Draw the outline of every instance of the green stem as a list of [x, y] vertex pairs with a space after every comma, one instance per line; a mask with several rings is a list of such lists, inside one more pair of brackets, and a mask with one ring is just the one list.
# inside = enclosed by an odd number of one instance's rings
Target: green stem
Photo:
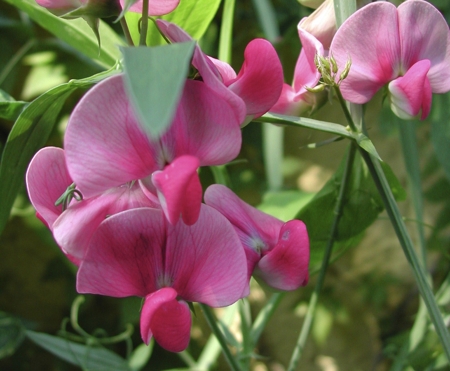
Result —
[[251, 338], [255, 346], [267, 323], [270, 319], [281, 302], [282, 299], [285, 295], [284, 291], [283, 293], [274, 293], [266, 304], [260, 312], [254, 322], [252, 327]]
[[342, 180], [340, 187], [339, 192], [334, 211], [335, 216], [333, 222], [330, 233], [330, 237], [328, 240], [319, 274], [315, 288], [310, 300], [307, 313], [296, 345], [293, 352], [288, 369], [288, 371], [293, 371], [295, 370], [303, 352], [312, 324], [319, 295], [322, 289], [327, 269], [331, 256], [333, 246], [337, 235], [339, 222], [343, 212], [345, 194], [347, 190], [356, 152], [356, 143], [353, 142], [350, 147], [347, 157]]
[[7, 77], [8, 77], [10, 73], [17, 64], [26, 54], [36, 43], [36, 39], [30, 39], [29, 41], [20, 48], [4, 67], [1, 72], [0, 75], [0, 84], [1, 86], [4, 81]]
[[334, 86], [334, 91], [338, 99], [343, 110], [344, 114], [352, 132], [356, 132], [355, 133], [359, 131], [356, 126], [353, 119], [349, 109], [348, 108], [346, 102], [343, 97], [338, 86]]
[[123, 18], [120, 18], [120, 23], [126, 40], [128, 45], [130, 46], [134, 46], [134, 43], [131, 36], [125, 17], [121, 17]]
[[403, 220], [388, 182], [382, 169], [380, 161], [372, 156], [362, 148], [358, 148], [366, 163], [382, 199], [390, 219], [406, 257], [412, 269], [417, 282], [419, 291], [426, 305], [427, 309], [443, 347], [448, 360], [450, 361], [450, 337], [439, 310], [430, 286], [427, 279], [427, 275], [415, 252], [414, 247]]
[[232, 354], [229, 348], [226, 340], [223, 334], [219, 328], [217, 324], [217, 320], [210, 307], [204, 304], [199, 303], [199, 305], [203, 311], [206, 320], [212, 331], [221, 345], [223, 353], [230, 367], [234, 371], [241, 371], [241, 368]]
[[252, 355], [253, 347], [253, 343], [251, 337], [251, 316], [250, 311], [249, 304], [246, 298], [242, 298], [238, 303], [241, 322], [241, 330], [243, 338], [242, 341], [242, 353], [241, 365], [244, 370], [249, 369], [250, 359]]
[[139, 45], [142, 46], [146, 46], [147, 33], [148, 29], [148, 16], [149, 4], [149, 0], [143, 0], [142, 15], [142, 20], [140, 32], [140, 36]]
[[235, 0], [225, 0], [224, 5], [220, 35], [219, 45], [218, 58], [222, 61], [229, 63], [231, 63], [231, 49], [232, 41], [233, 25], [235, 4]]

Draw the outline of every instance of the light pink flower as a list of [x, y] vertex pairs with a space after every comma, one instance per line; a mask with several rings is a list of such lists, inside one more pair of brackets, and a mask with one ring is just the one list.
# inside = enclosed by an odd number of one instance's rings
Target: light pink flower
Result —
[[203, 204], [197, 223], [190, 227], [181, 222], [175, 226], [168, 224], [160, 210], [145, 208], [130, 210], [110, 217], [100, 225], [93, 237], [87, 253], [80, 266], [77, 277], [77, 290], [81, 293], [90, 293], [117, 297], [136, 296], [144, 297], [145, 301], [142, 308], [140, 328], [143, 341], [148, 344], [152, 336], [164, 348], [170, 351], [177, 352], [184, 350], [188, 344], [190, 336], [191, 319], [187, 302], [199, 302], [214, 307], [228, 306], [243, 297], [243, 293], [248, 291], [248, 284], [245, 254], [240, 245], [239, 239], [231, 225], [220, 213]]
[[176, 224], [180, 215], [186, 224], [192, 225], [197, 219], [200, 208], [202, 190], [197, 172], [197, 167], [223, 164], [232, 160], [238, 155], [241, 145], [241, 132], [233, 108], [214, 91], [201, 81], [187, 80], [171, 126], [159, 140], [153, 141], [147, 137], [137, 120], [134, 111], [125, 91], [122, 76], [118, 75], [103, 81], [88, 92], [79, 103], [71, 115], [64, 140], [68, 170], [73, 180], [84, 197], [89, 198], [103, 193], [107, 190], [137, 180], [150, 199], [158, 200], [170, 223]]
[[300, 22], [297, 28], [302, 47], [300, 54], [295, 66], [294, 75], [292, 86], [284, 83], [282, 92], [277, 102], [270, 110], [270, 112], [295, 116], [299, 116], [310, 110], [316, 106], [316, 95], [308, 91], [306, 87], [312, 88], [316, 86], [321, 77], [315, 64], [315, 55], [323, 56], [326, 55], [324, 48], [320, 41], [311, 34], [303, 29]]
[[83, 258], [90, 240], [97, 228], [107, 217], [128, 209], [142, 207], [158, 207], [157, 203], [151, 201], [145, 196], [138, 184], [124, 184], [120, 186], [111, 188], [91, 198], [80, 201], [73, 200], [64, 212], [61, 205], [55, 206], [55, 203], [59, 198], [73, 182], [66, 166], [64, 150], [54, 147], [47, 147], [40, 150], [33, 158], [28, 168], [26, 176], [27, 187], [30, 200], [37, 212], [37, 216], [44, 222], [53, 233], [58, 244], [71, 261], [78, 265]]
[[205, 203], [221, 212], [231, 223], [239, 236], [247, 257], [248, 271], [249, 278], [252, 274], [257, 278], [261, 279], [270, 286], [279, 290], [294, 290], [308, 282], [309, 246], [309, 240], [305, 224], [297, 219], [285, 223], [248, 205], [226, 187], [221, 185], [212, 185], [205, 191]]
[[340, 67], [338, 77], [349, 58], [352, 64], [347, 78], [340, 85], [343, 96], [348, 101], [359, 104], [367, 103], [379, 89], [388, 84], [392, 109], [401, 118], [419, 117], [424, 120], [428, 115], [431, 107], [432, 93], [443, 93], [450, 90], [450, 39], [448, 26], [444, 18], [438, 10], [428, 2], [420, 0], [411, 0], [403, 3], [397, 8], [392, 4], [387, 2], [372, 3], [362, 8], [347, 19], [337, 32], [333, 40], [330, 51]]
[[[198, 45], [195, 48], [192, 64], [198, 71], [204, 82], [222, 96], [236, 109], [241, 125], [245, 125], [253, 119], [259, 117], [268, 111], [275, 103], [280, 95], [283, 82], [283, 73], [281, 64], [274, 48], [266, 39], [254, 39], [247, 46], [244, 52], [244, 63], [238, 74], [226, 63], [210, 57], [203, 53]], [[163, 20], [157, 20], [158, 28], [173, 42], [184, 42], [192, 39], [187, 33], [176, 25]]]

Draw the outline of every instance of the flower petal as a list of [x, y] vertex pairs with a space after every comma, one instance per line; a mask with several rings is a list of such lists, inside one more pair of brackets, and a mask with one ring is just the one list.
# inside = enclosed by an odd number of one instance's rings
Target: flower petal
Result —
[[45, 147], [36, 153], [29, 165], [26, 175], [26, 180], [27, 188], [30, 200], [39, 215], [45, 222], [51, 231], [53, 228], [53, 224], [62, 212], [62, 205], [55, 206], [55, 203], [59, 198], [73, 182], [68, 172], [66, 165], [64, 152], [61, 148], [51, 147]]
[[184, 222], [188, 225], [194, 224], [197, 220], [199, 215], [202, 198], [202, 187], [197, 172], [200, 163], [196, 157], [186, 155], [177, 158], [163, 170], [154, 172], [152, 176], [153, 183], [156, 187], [161, 206], [169, 222], [174, 225], [179, 221], [180, 214]]
[[77, 291], [81, 293], [90, 293], [117, 297], [134, 296], [144, 297], [159, 288], [161, 283], [157, 280], [163, 276], [164, 269], [163, 264], [162, 249], [166, 241], [166, 222], [161, 210], [146, 208], [139, 208], [126, 211], [113, 215], [102, 222], [92, 237], [89, 247], [78, 271], [77, 278]]
[[191, 155], [198, 158], [201, 166], [219, 165], [232, 161], [240, 152], [242, 136], [241, 131], [230, 106], [223, 98], [201, 81], [187, 80], [172, 125], [169, 130], [161, 139], [167, 162], [171, 162], [177, 157], [184, 155]]
[[148, 345], [152, 335], [160, 346], [169, 351], [178, 352], [185, 350], [189, 344], [191, 323], [191, 316], [189, 308], [186, 302], [176, 300], [177, 292], [173, 289], [169, 287], [165, 287], [147, 296], [142, 308], [140, 324], [141, 334], [144, 343]]
[[431, 66], [428, 76], [433, 93], [443, 93], [450, 90], [450, 39], [448, 26], [446, 21], [442, 14], [432, 5], [425, 1], [408, 1], [403, 3], [398, 7], [399, 23], [399, 29], [401, 41], [403, 67], [407, 70], [418, 61], [426, 59], [430, 60]]
[[401, 55], [400, 40], [398, 25], [397, 9], [393, 4], [386, 2], [376, 2], [365, 6], [350, 16], [338, 30], [333, 39], [330, 49], [330, 53], [336, 60], [339, 68], [338, 77], [342, 72], [346, 63], [350, 58], [352, 64], [347, 78], [343, 80], [340, 86], [343, 97], [351, 102], [361, 104], [368, 102], [379, 89], [392, 79], [397, 77], [400, 70]]
[[143, 207], [158, 207], [158, 205], [150, 201], [144, 194], [137, 183], [131, 186], [116, 187], [99, 196], [74, 203], [57, 219], [54, 225], [54, 238], [64, 252], [80, 260], [83, 259], [91, 238], [99, 226], [107, 217], [129, 209]]
[[405, 75], [394, 80], [389, 85], [389, 90], [391, 94], [391, 107], [395, 114], [401, 118], [410, 119], [418, 115], [422, 109], [421, 119], [427, 118], [431, 108], [432, 93], [427, 74], [430, 68], [430, 60], [423, 60], [416, 63], [409, 69]]
[[119, 186], [127, 182], [149, 176], [157, 167], [154, 159], [158, 157], [159, 147], [155, 144], [151, 144], [142, 130], [136, 118], [129, 100], [126, 95], [122, 75], [116, 75], [101, 82], [88, 92], [77, 105], [70, 118], [64, 140], [68, 170], [74, 181], [85, 197], [92, 197], [112, 187]]
[[87, 1], [85, 0], [36, 0], [36, 3], [43, 7], [50, 9], [64, 9], [71, 10], [77, 8]]
[[166, 248], [166, 276], [173, 279], [172, 286], [184, 300], [204, 303], [214, 307], [230, 305], [242, 297], [248, 289], [246, 258], [238, 237], [230, 223], [218, 212], [203, 204], [198, 221], [193, 225], [189, 227], [180, 222], [175, 226], [168, 225], [168, 236]]
[[[222, 76], [213, 63], [206, 54], [204, 54], [197, 43], [194, 53], [192, 63], [199, 72], [203, 80], [211, 89], [228, 102], [233, 109], [232, 111], [240, 125], [245, 120], [246, 114], [246, 107], [244, 101], [238, 96], [226, 87], [222, 79]], [[187, 33], [176, 25], [166, 21], [159, 19], [156, 22], [162, 33], [173, 42], [181, 42], [193, 40]]]
[[[167, 14], [173, 11], [179, 4], [180, 0], [150, 0], [149, 3], [149, 9], [148, 16], [157, 16]], [[128, 9], [133, 12], [142, 13], [143, 0], [139, 0]], [[125, 0], [120, 0], [122, 7], [124, 6]]]
[[273, 46], [269, 41], [262, 39], [253, 39], [247, 46], [244, 52], [244, 63], [235, 81], [227, 83], [229, 89], [243, 99], [246, 105], [246, 115], [255, 118], [259, 117], [268, 111], [277, 101], [281, 93], [283, 82], [283, 70], [277, 54]]
[[256, 277], [262, 278], [267, 284], [276, 289], [287, 291], [296, 289], [307, 284], [309, 275], [308, 271], [309, 259], [309, 240], [306, 228], [303, 222], [296, 220], [291, 220], [281, 227], [279, 238], [277, 243], [273, 249], [263, 256], [257, 265], [254, 273]]

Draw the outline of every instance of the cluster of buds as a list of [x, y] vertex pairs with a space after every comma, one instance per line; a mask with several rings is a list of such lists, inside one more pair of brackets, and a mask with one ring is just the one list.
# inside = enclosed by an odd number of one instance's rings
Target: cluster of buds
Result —
[[327, 57], [316, 54], [314, 61], [318, 71], [321, 75], [321, 81], [318, 85], [313, 88], [305, 88], [309, 91], [315, 93], [320, 92], [324, 90], [326, 86], [333, 87], [338, 87], [343, 80], [347, 77], [350, 71], [351, 65], [351, 59], [349, 58], [346, 63], [343, 70], [339, 74], [339, 68], [337, 63], [333, 56], [331, 55]]

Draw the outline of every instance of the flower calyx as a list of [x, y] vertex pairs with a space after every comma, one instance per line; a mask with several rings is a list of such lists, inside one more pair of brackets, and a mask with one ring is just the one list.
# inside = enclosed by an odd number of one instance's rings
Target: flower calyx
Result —
[[82, 201], [83, 197], [80, 191], [76, 189], [76, 187], [75, 183], [72, 183], [60, 197], [56, 200], [55, 205], [56, 206], [62, 205], [62, 211], [66, 210], [70, 204], [73, 198], [77, 201]]
[[315, 88], [307, 88], [308, 91], [316, 92], [317, 87], [319, 92], [324, 89], [319, 86], [323, 85], [332, 87], [339, 86], [342, 81], [348, 76], [352, 63], [350, 58], [348, 58], [347, 62], [342, 70], [338, 76], [340, 69], [336, 61], [332, 55], [326, 57], [316, 54], [314, 62], [318, 70], [322, 77], [322, 83]]

